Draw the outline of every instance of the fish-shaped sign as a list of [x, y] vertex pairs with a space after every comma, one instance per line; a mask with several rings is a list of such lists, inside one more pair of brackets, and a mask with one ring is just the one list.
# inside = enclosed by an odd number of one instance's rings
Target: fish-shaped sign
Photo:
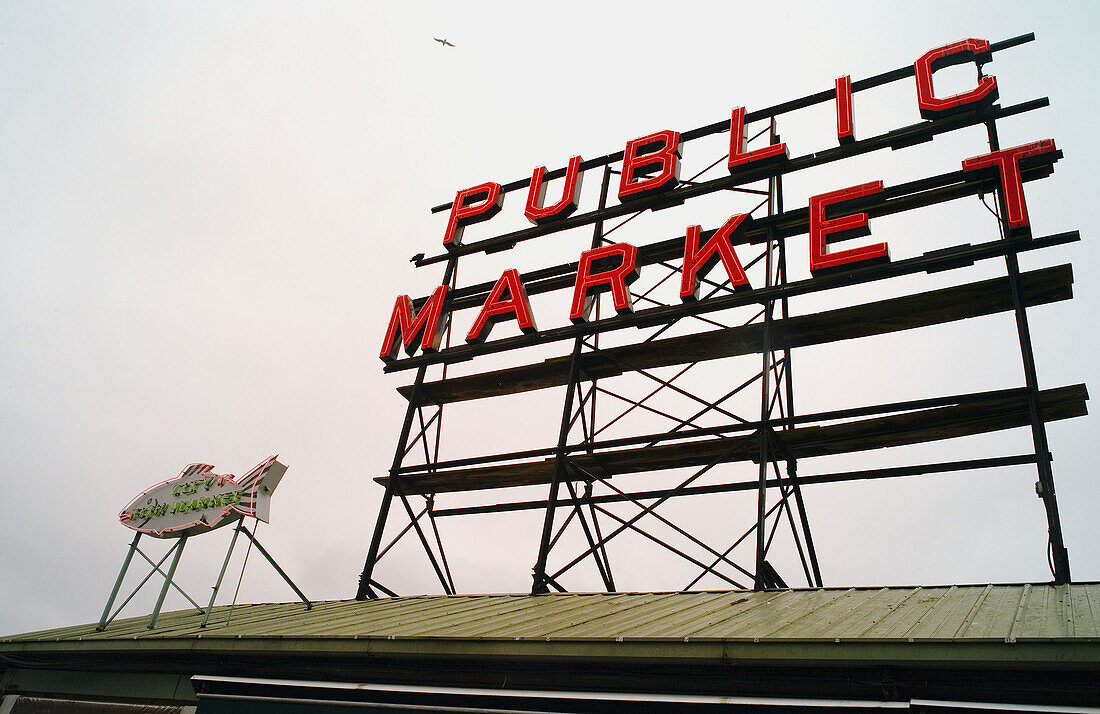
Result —
[[137, 531], [160, 538], [188, 536], [206, 532], [234, 522], [245, 516], [258, 518], [268, 523], [270, 508], [270, 497], [288, 467], [276, 461], [277, 455], [264, 460], [247, 474], [239, 479], [231, 475], [214, 475], [212, 465], [198, 463], [187, 466], [179, 476], [151, 487], [133, 499], [118, 516], [122, 524]]

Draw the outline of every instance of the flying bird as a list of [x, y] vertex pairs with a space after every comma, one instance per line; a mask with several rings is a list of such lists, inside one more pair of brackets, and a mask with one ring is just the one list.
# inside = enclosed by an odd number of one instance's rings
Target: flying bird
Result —
[[454, 47], [456, 46], [448, 41], [449, 40], [437, 38], [433, 38], [433, 39], [438, 42], [442, 44], [441, 45], [446, 47], [447, 46]]

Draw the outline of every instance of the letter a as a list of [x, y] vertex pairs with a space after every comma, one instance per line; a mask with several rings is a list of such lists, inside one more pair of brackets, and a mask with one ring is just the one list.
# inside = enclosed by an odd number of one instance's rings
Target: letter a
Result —
[[[537, 332], [532, 316], [530, 305], [517, 270], [511, 269], [505, 271], [490, 292], [479, 314], [465, 339], [469, 343], [483, 343], [494, 325], [514, 316], [521, 331], [528, 335]], [[503, 297], [507, 292], [507, 298]]]

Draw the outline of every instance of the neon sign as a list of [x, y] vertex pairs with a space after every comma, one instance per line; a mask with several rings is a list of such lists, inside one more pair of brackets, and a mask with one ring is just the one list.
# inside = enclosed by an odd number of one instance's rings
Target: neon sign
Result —
[[214, 475], [212, 464], [190, 464], [177, 477], [160, 483], [144, 491], [132, 500], [119, 514], [120, 522], [128, 528], [159, 538], [170, 538], [207, 532], [235, 522], [243, 517], [255, 517], [266, 522], [269, 520], [270, 498], [285, 472], [287, 467], [277, 461], [277, 456], [270, 456], [240, 479], [230, 475]]
[[[868, 236], [871, 232], [868, 214], [854, 207], [880, 201], [886, 188], [880, 179], [810, 197], [806, 230], [809, 235], [810, 273], [814, 277], [890, 260], [887, 242], [870, 243], [846, 249], [830, 249], [835, 242]], [[931, 78], [937, 69], [966, 62], [985, 63], [991, 50], [987, 40], [968, 39], [928, 51], [914, 64], [917, 106], [923, 118], [935, 120], [985, 108], [998, 98], [996, 77], [981, 75], [973, 89], [948, 97], [936, 97]], [[575, 326], [588, 322], [594, 295], [610, 291], [617, 315], [634, 313], [628, 287], [639, 275], [636, 246], [619, 242], [581, 253], [575, 278], [569, 319]], [[625, 204], [668, 193], [680, 186], [681, 133], [663, 130], [626, 142], [617, 196]], [[698, 301], [697, 284], [720, 262], [731, 284], [737, 289], [752, 290], [735, 249], [753, 223], [747, 215], [734, 214], [717, 230], [709, 232], [700, 249], [701, 226], [687, 226], [680, 253], [683, 264], [683, 283], [680, 296], [683, 303]], [[378, 357], [388, 363], [396, 362], [401, 346], [411, 357], [418, 349], [429, 354], [439, 349], [448, 321], [448, 286], [440, 285], [418, 309], [406, 294], [396, 299]], [[1004, 194], [1011, 233], [1027, 236], [1029, 227], [1020, 161], [1057, 152], [1053, 139], [1039, 141], [962, 160], [962, 171], [997, 177]], [[514, 319], [522, 334], [538, 335], [525, 284], [516, 269], [507, 269], [491, 289], [466, 337], [467, 344], [484, 344], [494, 324]], [[501, 211], [505, 193], [499, 183], [487, 182], [456, 192], [442, 242], [450, 252], [461, 246], [464, 227], [491, 219]], [[569, 217], [578, 208], [582, 158], [574, 155], [566, 167], [561, 199], [550, 205], [545, 204], [545, 166], [536, 167], [532, 173], [524, 214], [536, 226], [552, 225]], [[731, 176], [759, 177], [759, 169], [780, 174], [790, 155], [783, 141], [749, 151], [746, 144], [744, 107], [733, 108], [729, 124], [730, 143], [727, 164]], [[850, 77], [837, 78], [835, 92], [838, 143], [843, 146], [855, 142]]]
[[[409, 402], [389, 473], [374, 480], [386, 487], [356, 597], [393, 593], [374, 578], [391, 502], [399, 496], [412, 522], [393, 542], [412, 529], [420, 538], [445, 592], [455, 591], [437, 534], [438, 560], [408, 499], [423, 496], [427, 518], [545, 509], [531, 593], [567, 589], [560, 576], [591, 556], [608, 592], [616, 589], [604, 544], [627, 529], [651, 539], [704, 570], [688, 587], [711, 575], [739, 588], [749, 576], [755, 588], [786, 587], [767, 557], [784, 508], [808, 584], [822, 585], [799, 485], [1034, 464], [1047, 519], [1054, 581], [1069, 581], [1068, 559], [1059, 524], [1044, 423], [1087, 414], [1085, 385], [1039, 389], [1027, 321], [1027, 308], [1072, 297], [1071, 265], [1021, 272], [1016, 254], [1079, 241], [1078, 231], [1032, 236], [1024, 184], [1050, 176], [1063, 154], [1049, 138], [1004, 149], [997, 133], [997, 121], [1045, 107], [1047, 98], [1001, 106], [998, 79], [983, 70], [994, 54], [1035, 39], [1023, 35], [995, 43], [971, 38], [931, 49], [907, 66], [859, 79], [841, 75], [823, 91], [752, 110], [734, 103], [722, 121], [687, 130], [662, 129], [630, 140], [617, 152], [586, 159], [574, 154], [562, 169], [539, 166], [518, 181], [486, 181], [455, 192], [453, 201], [431, 209], [447, 215], [441, 253], [413, 256], [415, 267], [446, 263], [440, 282], [425, 298], [396, 297], [379, 352], [387, 373], [415, 369], [414, 383], [397, 389]], [[1015, 313], [1024, 386], [807, 413], [795, 413], [791, 350], [933, 326], [1004, 312]], [[444, 406], [562, 386], [565, 391], [557, 442], [539, 447], [489, 453], [440, 458]], [[722, 552], [679, 530], [691, 543], [682, 549], [648, 534], [635, 523], [672, 497], [745, 491], [757, 492], [755, 563], [741, 565], [724, 557], [754, 530]], [[945, 172], [892, 184], [873, 174], [818, 188], [795, 206], [784, 205], [784, 177], [872, 152], [903, 149], [968, 127], [983, 128], [990, 147], [961, 153]], [[799, 470], [799, 461], [964, 437], [1030, 425], [1034, 452], [834, 473]], [[973, 196], [996, 218], [997, 235], [983, 242], [962, 242], [921, 252], [887, 234], [882, 218]], [[789, 299], [918, 274], [958, 271], [991, 259], [1003, 259], [1007, 276], [816, 311], [792, 310]], [[565, 263], [521, 271], [506, 262], [475, 284], [458, 284], [458, 264], [463, 256], [507, 252], [523, 241], [570, 231], [591, 225], [591, 243]], [[727, 208], [708, 228], [690, 217], [665, 236], [636, 241], [608, 235], [643, 212], [682, 206], [691, 199], [726, 190], [763, 197], [751, 210]], [[854, 94], [914, 77], [917, 123], [870, 135], [857, 132]], [[778, 132], [778, 117], [819, 105], [835, 110], [835, 143], [798, 156]], [[573, 351], [537, 361], [449, 371], [447, 365], [568, 339]], [[504, 489], [547, 485], [545, 501], [504, 494], [492, 502], [442, 507], [437, 495]], [[688, 143], [706, 137], [718, 138], [724, 155], [690, 178], [680, 179]], [[548, 555], [576, 515], [590, 547], [561, 566], [549, 566]], [[506, 201], [521, 202], [528, 224], [477, 238], [465, 228], [495, 219]], [[687, 387], [671, 383], [698, 363], [758, 354], [759, 372], [750, 359]], [[960, 63], [976, 66], [976, 78], [950, 97], [937, 94], [933, 75]], [[610, 483], [620, 475], [687, 469], [630, 493]], [[695, 402], [688, 416], [646, 402], [666, 388]], [[603, 173], [598, 206], [581, 206], [580, 184], [586, 170]], [[561, 291], [556, 324], [549, 324], [543, 302], [532, 308], [532, 297]], [[628, 521], [599, 505], [629, 502], [643, 511]], [[752, 407], [731, 400], [759, 386], [759, 419]], [[466, 310], [474, 317], [455, 332], [450, 331], [453, 314]], [[620, 401], [608, 419], [602, 395], [597, 416], [597, 393]], [[636, 375], [649, 381], [643, 397], [631, 389]], [[649, 414], [675, 423], [649, 429]], [[955, 226], [937, 226], [934, 245]], [[558, 527], [554, 519], [561, 508], [572, 510]], [[742, 382], [726, 383], [749, 369], [754, 374]], [[696, 545], [708, 550], [699, 560], [690, 553]], [[597, 521], [616, 521], [602, 535]], [[513, 334], [490, 334], [501, 323]], [[633, 340], [633, 329], [653, 332]], [[809, 259], [788, 262], [795, 251]], [[732, 569], [718, 574], [718, 560]], [[651, 371], [676, 366], [668, 375]]]

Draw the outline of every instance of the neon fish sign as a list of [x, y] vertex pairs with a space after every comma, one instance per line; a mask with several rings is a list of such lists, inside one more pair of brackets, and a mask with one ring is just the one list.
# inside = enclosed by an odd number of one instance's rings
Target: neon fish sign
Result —
[[268, 523], [270, 507], [270, 497], [288, 467], [277, 461], [277, 456], [271, 456], [242, 477], [214, 474], [212, 464], [190, 464], [177, 477], [160, 483], [139, 494], [119, 514], [120, 522], [125, 526], [140, 532], [160, 538], [182, 537], [207, 532], [234, 522], [243, 517], [255, 517]]

